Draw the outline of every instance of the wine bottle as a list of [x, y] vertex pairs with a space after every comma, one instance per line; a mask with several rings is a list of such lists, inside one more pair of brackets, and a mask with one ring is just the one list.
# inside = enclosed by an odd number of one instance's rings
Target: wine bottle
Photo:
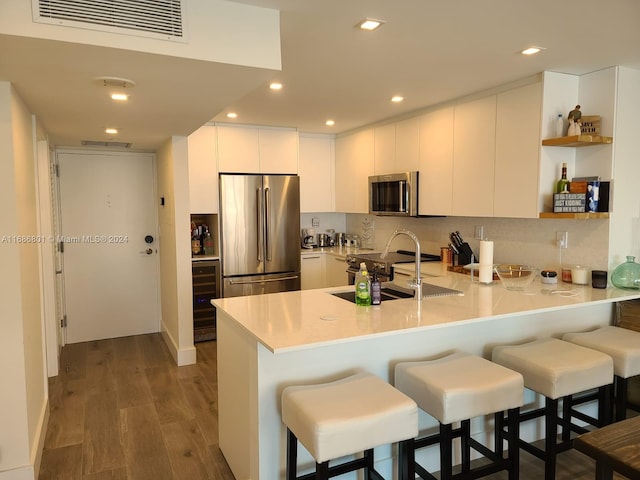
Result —
[[558, 180], [556, 187], [556, 193], [569, 193], [569, 183], [570, 183], [567, 179], [567, 164], [563, 162], [562, 167], [562, 171], [560, 180]]

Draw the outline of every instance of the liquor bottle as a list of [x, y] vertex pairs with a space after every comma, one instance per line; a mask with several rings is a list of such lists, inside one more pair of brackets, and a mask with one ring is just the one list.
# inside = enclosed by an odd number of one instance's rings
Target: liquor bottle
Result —
[[365, 262], [360, 263], [360, 269], [356, 277], [355, 282], [355, 295], [356, 305], [367, 306], [371, 305], [371, 284]]
[[569, 183], [570, 183], [567, 179], [567, 164], [563, 162], [562, 167], [562, 171], [560, 180], [558, 180], [556, 187], [556, 193], [569, 193]]

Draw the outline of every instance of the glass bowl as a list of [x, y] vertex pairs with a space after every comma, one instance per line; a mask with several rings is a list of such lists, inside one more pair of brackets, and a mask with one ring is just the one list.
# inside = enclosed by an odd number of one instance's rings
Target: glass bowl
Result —
[[538, 273], [538, 268], [529, 265], [513, 264], [501, 264], [499, 265], [494, 265], [494, 270], [497, 274], [502, 284], [507, 290], [518, 291], [523, 291], [530, 285]]

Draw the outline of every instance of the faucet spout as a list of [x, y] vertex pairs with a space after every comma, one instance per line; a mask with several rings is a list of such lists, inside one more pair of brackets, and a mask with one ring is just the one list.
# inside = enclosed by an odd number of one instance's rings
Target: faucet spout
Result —
[[399, 235], [404, 235], [408, 236], [413, 240], [415, 247], [415, 277], [412, 284], [409, 285], [416, 291], [414, 297], [417, 301], [421, 301], [422, 297], [422, 283], [420, 270], [421, 268], [421, 254], [420, 243], [415, 233], [408, 230], [396, 230], [392, 235], [387, 242], [381, 257], [383, 260], [388, 254], [392, 241]]

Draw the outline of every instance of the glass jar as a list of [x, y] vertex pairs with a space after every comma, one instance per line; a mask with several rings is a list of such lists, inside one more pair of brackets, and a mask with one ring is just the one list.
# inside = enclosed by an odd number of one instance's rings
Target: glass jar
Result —
[[611, 281], [613, 285], [619, 288], [632, 289], [640, 289], [640, 264], [636, 263], [634, 256], [627, 256], [627, 261], [616, 267], [612, 274]]

